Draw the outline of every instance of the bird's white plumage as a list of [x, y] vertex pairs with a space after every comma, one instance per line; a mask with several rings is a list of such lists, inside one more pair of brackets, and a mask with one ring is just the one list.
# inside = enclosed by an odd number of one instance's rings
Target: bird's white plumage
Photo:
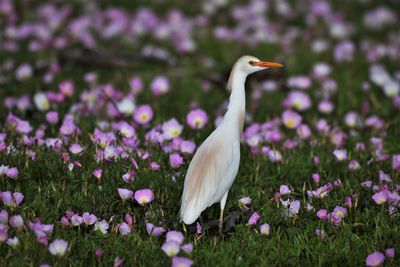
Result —
[[202, 144], [196, 152], [189, 166], [185, 179], [184, 188], [181, 200], [181, 204], [180, 217], [185, 224], [192, 224], [206, 208], [217, 202], [221, 202], [221, 210], [223, 211], [228, 192], [238, 172], [240, 159], [240, 140], [243, 128], [243, 124], [245, 111], [245, 88], [244, 86], [247, 75], [265, 68], [252, 65], [251, 62], [261, 62], [257, 58], [250, 56], [243, 56], [237, 61], [232, 69], [228, 84], [228, 88], [231, 93], [229, 105], [223, 121]]
[[200, 215], [203, 210], [215, 203], [220, 201], [224, 195], [230, 188], [238, 172], [240, 157], [240, 144], [238, 139], [224, 136], [224, 127], [219, 127], [212, 133], [198, 149], [190, 164], [185, 180], [184, 189], [182, 197], [181, 213], [181, 217], [185, 224], [192, 224]]

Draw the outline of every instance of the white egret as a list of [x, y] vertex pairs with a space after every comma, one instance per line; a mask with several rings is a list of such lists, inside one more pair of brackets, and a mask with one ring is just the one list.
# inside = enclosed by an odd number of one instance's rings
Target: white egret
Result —
[[242, 56], [234, 65], [231, 71], [227, 86], [227, 89], [231, 92], [228, 108], [221, 123], [200, 146], [194, 156], [190, 164], [185, 178], [183, 194], [181, 200], [180, 218], [186, 224], [193, 224], [204, 210], [215, 203], [220, 202], [220, 213], [219, 230], [222, 231], [223, 221], [223, 214], [229, 190], [238, 172], [240, 159], [240, 141], [243, 130], [243, 126], [245, 113], [245, 82], [248, 75], [261, 70], [269, 68], [282, 68], [282, 64], [270, 62], [264, 62], [252, 56]]

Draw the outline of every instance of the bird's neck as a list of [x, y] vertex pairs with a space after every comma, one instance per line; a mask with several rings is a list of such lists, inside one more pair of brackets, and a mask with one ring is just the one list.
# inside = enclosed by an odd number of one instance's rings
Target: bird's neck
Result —
[[224, 117], [224, 124], [232, 129], [240, 136], [242, 135], [245, 112], [245, 83], [247, 75], [243, 74], [239, 72], [235, 72], [233, 71], [230, 78], [231, 94], [229, 99], [229, 103], [227, 111]]

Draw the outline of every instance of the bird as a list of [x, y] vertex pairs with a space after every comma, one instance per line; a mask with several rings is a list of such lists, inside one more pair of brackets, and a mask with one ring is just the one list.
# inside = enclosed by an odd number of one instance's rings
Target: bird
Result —
[[193, 224], [205, 209], [216, 203], [220, 202], [219, 232], [222, 233], [224, 208], [227, 200], [228, 193], [238, 173], [240, 162], [240, 142], [243, 131], [243, 127], [245, 114], [245, 82], [248, 75], [269, 68], [280, 68], [284, 66], [279, 63], [262, 61], [255, 57], [246, 55], [239, 58], [233, 66], [227, 84], [227, 89], [230, 93], [228, 108], [221, 123], [217, 127], [198, 148], [189, 165], [184, 182], [184, 187], [181, 199], [180, 216], [181, 222], [187, 225]]

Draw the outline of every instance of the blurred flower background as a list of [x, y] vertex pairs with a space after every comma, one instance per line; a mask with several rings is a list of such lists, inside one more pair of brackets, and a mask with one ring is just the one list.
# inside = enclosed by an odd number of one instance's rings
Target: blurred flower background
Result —
[[[298, 1], [278, 0], [230, 1], [226, 0], [184, 1], [68, 1], [0, 0], [0, 238], [0, 261], [8, 266], [64, 266], [69, 265], [160, 266], [337, 265], [398, 266], [400, 262], [396, 254], [399, 250], [400, 90], [400, 2], [396, 0], [380, 1], [365, 0], [343, 1], [313, 0]], [[187, 167], [198, 146], [222, 120], [228, 103], [228, 93], [225, 89], [231, 66], [241, 56], [246, 54], [285, 64], [285, 69], [264, 71], [251, 76], [246, 83], [247, 107], [243, 137], [241, 167], [228, 199], [224, 236], [217, 236], [218, 207], [206, 210], [197, 224], [183, 228], [178, 218], [180, 196]]]

